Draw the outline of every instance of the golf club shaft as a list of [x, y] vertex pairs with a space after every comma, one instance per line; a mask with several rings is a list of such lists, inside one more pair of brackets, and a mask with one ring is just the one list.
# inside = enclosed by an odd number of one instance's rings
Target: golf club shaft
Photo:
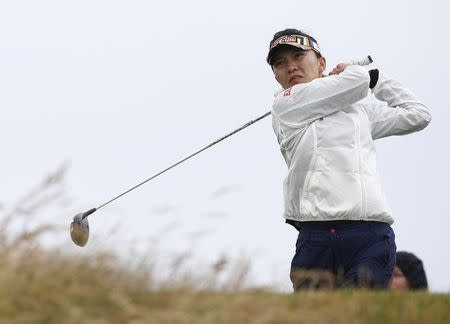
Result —
[[82, 219], [86, 218], [88, 216], [93, 213], [97, 210], [107, 205], [126, 194], [151, 180], [168, 171], [178, 165], [193, 157], [198, 154], [227, 138], [240, 131], [255, 123], [271, 114], [270, 111], [248, 122], [237, 129], [229, 133], [202, 148], [179, 161], [175, 163], [163, 170], [150, 177], [136, 185], [120, 194], [108, 201], [104, 203], [96, 208], [93, 208], [87, 211], [83, 214]]
[[[189, 159], [209, 148], [240, 131], [255, 123], [271, 114], [271, 111], [270, 111], [248, 122], [242, 126], [228, 134], [218, 139], [186, 157], [163, 170], [150, 177], [106, 202], [96, 208], [93, 208], [83, 213], [81, 219], [84, 219], [96, 211], [105, 206], [116, 200], [124, 195], [141, 186], [151, 180], [166, 172]], [[367, 56], [362, 59], [350, 61], [345, 64], [349, 65], [367, 65], [373, 62], [372, 58], [369, 56]]]

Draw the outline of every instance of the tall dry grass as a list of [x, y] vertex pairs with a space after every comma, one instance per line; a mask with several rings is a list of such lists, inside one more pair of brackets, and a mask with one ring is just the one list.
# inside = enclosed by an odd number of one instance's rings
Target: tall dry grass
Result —
[[153, 263], [143, 257], [133, 262], [124, 262], [114, 251], [98, 250], [89, 255], [69, 254], [64, 248], [44, 247], [41, 242], [42, 236], [56, 234], [63, 230], [54, 225], [35, 222], [33, 226], [27, 224], [43, 209], [58, 202], [63, 196], [61, 186], [67, 168], [62, 167], [12, 205], [2, 205], [0, 220], [0, 323], [197, 323], [259, 323], [263, 324], [308, 323], [450, 323], [450, 296], [424, 293], [394, 293], [367, 291], [312, 291], [295, 294], [281, 294], [261, 289], [245, 288], [245, 280], [249, 273], [249, 263], [241, 260], [232, 263], [225, 255], [212, 264], [193, 269], [187, 266], [189, 253], [174, 255], [166, 277], [155, 279]]
[[64, 247], [44, 246], [42, 237], [57, 237], [62, 233], [69, 236], [67, 225], [63, 227], [43, 221], [38, 216], [65, 200], [64, 189], [65, 176], [68, 168], [65, 164], [46, 177], [28, 192], [11, 204], [2, 204], [0, 210], [0, 294], [0, 322], [78, 322], [102, 317], [107, 322], [125, 322], [139, 315], [147, 314], [151, 309], [147, 309], [154, 299], [160, 304], [166, 295], [171, 296], [188, 292], [211, 291], [233, 292], [239, 290], [243, 285], [249, 270], [249, 264], [242, 259], [235, 262], [222, 255], [217, 261], [209, 265], [200, 265], [194, 272], [189, 262], [190, 255], [186, 250], [172, 256], [165, 276], [154, 277], [155, 261], [149, 261], [153, 256], [131, 256], [127, 261], [115, 251], [107, 249], [97, 249], [91, 254], [70, 253]]

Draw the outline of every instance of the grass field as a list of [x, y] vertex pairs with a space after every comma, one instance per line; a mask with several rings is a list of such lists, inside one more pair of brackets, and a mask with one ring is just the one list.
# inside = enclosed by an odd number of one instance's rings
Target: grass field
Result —
[[450, 323], [450, 294], [411, 293], [395, 293], [359, 290], [347, 291], [307, 291], [295, 294], [282, 294], [265, 289], [245, 288], [243, 284], [248, 268], [246, 264], [228, 267], [229, 271], [223, 280], [223, 263], [219, 262], [211, 267], [212, 271], [205, 271], [203, 276], [194, 276], [179, 269], [179, 262], [172, 263], [175, 268], [163, 282], [156, 280], [152, 268], [144, 261], [124, 265], [112, 251], [98, 251], [82, 256], [70, 256], [61, 249], [42, 248], [40, 237], [56, 230], [50, 225], [40, 225], [31, 229], [23, 225], [21, 230], [11, 230], [13, 224], [24, 217], [29, 217], [58, 196], [54, 194], [42, 197], [41, 193], [58, 182], [59, 178], [54, 176], [46, 179], [41, 188], [35, 189], [17, 204], [0, 211], [0, 244], [0, 323], [150, 323], [164, 324], [191, 323], [195, 324], [210, 323], [256, 323], [260, 324], [309, 323]]
[[0, 278], [0, 322], [67, 323], [329, 323], [450, 323], [450, 294], [443, 295], [424, 293], [394, 293], [363, 291], [311, 291], [295, 294], [282, 294], [259, 290], [239, 290], [232, 292], [214, 291], [179, 285], [160, 287], [156, 289], [152, 286], [149, 273], [128, 272], [111, 264], [112, 259], [106, 255], [100, 255], [76, 261], [72, 261], [59, 254], [48, 254], [35, 250], [21, 256], [2, 256]]
[[29, 236], [11, 249], [4, 245], [0, 252], [0, 323], [199, 323], [405, 323], [450, 323], [450, 294], [410, 293], [393, 293], [358, 290], [350, 291], [310, 291], [294, 294], [280, 294], [261, 289], [242, 288], [233, 280], [235, 285], [232, 290], [205, 285], [201, 278], [185, 282], [179, 279], [159, 285], [155, 284], [150, 270], [119, 266], [114, 255], [100, 251], [90, 257], [71, 258], [58, 251], [41, 250]]

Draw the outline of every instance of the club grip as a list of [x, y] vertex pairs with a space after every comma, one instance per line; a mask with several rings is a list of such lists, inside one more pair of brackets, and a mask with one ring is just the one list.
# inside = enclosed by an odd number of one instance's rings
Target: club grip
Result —
[[348, 65], [360, 65], [362, 66], [371, 64], [373, 61], [372, 57], [369, 55], [367, 55], [367, 56], [359, 60], [352, 60], [346, 63]]

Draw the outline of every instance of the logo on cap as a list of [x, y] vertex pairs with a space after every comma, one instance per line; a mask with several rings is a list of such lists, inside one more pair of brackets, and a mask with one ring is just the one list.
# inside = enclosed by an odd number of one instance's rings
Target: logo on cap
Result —
[[320, 49], [317, 43], [311, 38], [307, 36], [299, 35], [285, 35], [278, 38], [270, 43], [269, 52], [267, 59], [268, 63], [270, 62], [272, 51], [276, 46], [281, 45], [290, 45], [299, 48], [303, 50], [313, 50], [319, 54], [321, 54]]

